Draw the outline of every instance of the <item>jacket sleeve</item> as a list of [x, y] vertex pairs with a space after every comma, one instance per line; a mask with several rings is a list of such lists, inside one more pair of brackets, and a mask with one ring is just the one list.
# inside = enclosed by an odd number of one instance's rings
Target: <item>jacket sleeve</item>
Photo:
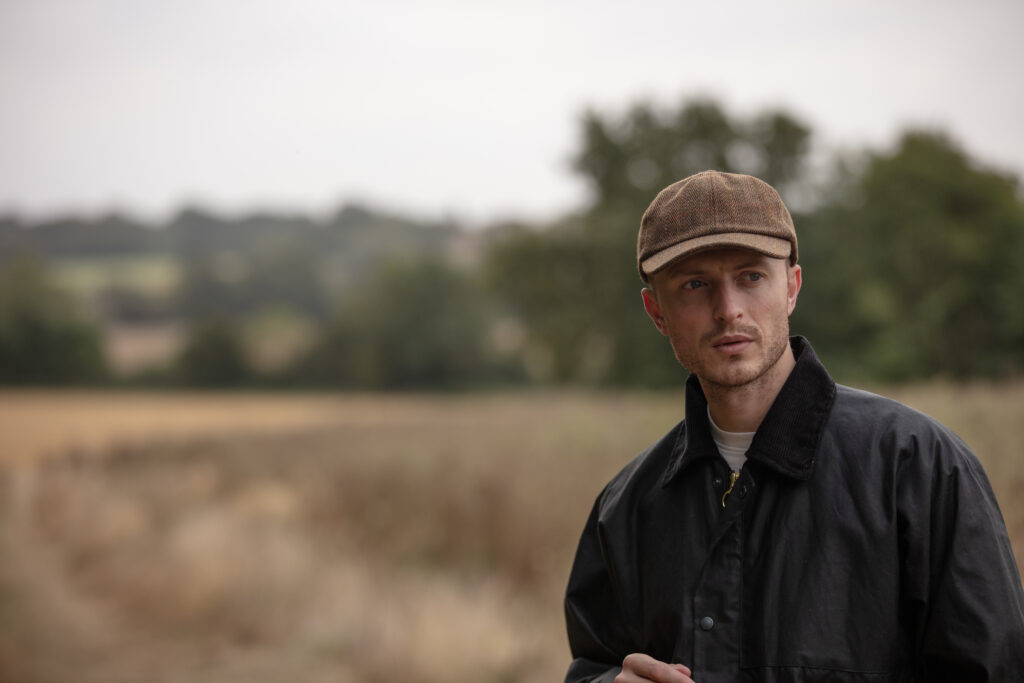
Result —
[[566, 677], [566, 683], [600, 682], [611, 683], [621, 670], [621, 662], [627, 652], [621, 616], [612, 579], [607, 565], [598, 523], [601, 500], [600, 496], [590, 514], [578, 546], [567, 589], [564, 606], [570, 648], [573, 658]]
[[915, 625], [918, 679], [929, 683], [943, 681], [997, 681], [1024, 680], [1024, 592], [1002, 516], [989, 482], [974, 454], [954, 435], [944, 431], [932, 437], [918, 435], [914, 453], [904, 452], [905, 471], [899, 473], [897, 515], [903, 533], [904, 583], [910, 615]]

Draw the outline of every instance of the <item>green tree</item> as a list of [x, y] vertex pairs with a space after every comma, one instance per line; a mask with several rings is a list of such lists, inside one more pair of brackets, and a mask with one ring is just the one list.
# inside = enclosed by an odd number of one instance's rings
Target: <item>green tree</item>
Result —
[[649, 102], [637, 102], [619, 117], [605, 115], [593, 110], [586, 111], [582, 116], [580, 149], [573, 159], [573, 167], [588, 183], [593, 197], [591, 211], [626, 205], [629, 210], [642, 212], [660, 189], [686, 176], [708, 169], [757, 175], [781, 190], [798, 177], [810, 143], [810, 129], [784, 111], [768, 110], [747, 119], [731, 118], [713, 99], [683, 102], [677, 110], [662, 110]]
[[373, 272], [365, 283], [350, 290], [344, 298], [321, 340], [301, 362], [296, 373], [313, 383], [352, 388], [383, 389], [457, 387], [478, 381], [487, 371], [486, 333], [488, 329], [485, 304], [481, 299], [480, 287], [467, 275], [456, 270], [439, 259], [427, 258], [388, 262]]
[[1024, 364], [1024, 310], [1018, 300], [1024, 281], [1020, 264], [1024, 255], [1024, 210], [1015, 179], [981, 167], [945, 135], [932, 132], [912, 131], [904, 134], [893, 151], [868, 155], [863, 171], [798, 227], [807, 283], [793, 325], [827, 342], [827, 351], [838, 357], [840, 365], [876, 377], [899, 380], [942, 374], [955, 377], [993, 376], [1019, 370]]
[[53, 385], [96, 382], [106, 377], [107, 369], [98, 328], [85, 318], [73, 298], [50, 281], [43, 263], [33, 257], [22, 256], [10, 259], [0, 270], [0, 382], [7, 384]]
[[188, 386], [208, 388], [221, 387], [238, 387], [250, 382], [253, 374], [247, 356], [247, 350], [237, 324], [225, 318], [213, 317], [201, 320], [194, 324], [177, 361], [177, 371], [180, 381]]
[[536, 377], [561, 382], [580, 379], [585, 374], [588, 362], [586, 348], [591, 348], [590, 356], [601, 353], [601, 340], [595, 337], [589, 328], [593, 317], [589, 307], [579, 305], [578, 293], [595, 274], [592, 265], [581, 250], [582, 226], [578, 220], [568, 219], [542, 233], [523, 225], [504, 226], [498, 247], [490, 249], [484, 267], [488, 290], [495, 293], [498, 299], [506, 302], [509, 314], [527, 323], [524, 351]]

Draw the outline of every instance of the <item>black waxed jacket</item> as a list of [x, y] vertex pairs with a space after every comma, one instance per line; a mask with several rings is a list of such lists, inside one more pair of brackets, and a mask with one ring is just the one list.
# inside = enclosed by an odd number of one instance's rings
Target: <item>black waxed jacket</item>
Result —
[[573, 660], [566, 681], [612, 681], [627, 653], [639, 652], [692, 667], [695, 683], [784, 682], [1024, 681], [1024, 594], [1003, 521], [987, 479], [974, 455], [958, 437], [935, 421], [896, 402], [835, 384], [804, 339], [791, 339], [798, 362], [754, 437], [742, 473], [722, 505], [730, 470], [712, 440], [704, 395], [692, 376], [686, 386], [686, 419], [622, 470], [598, 496], [580, 541], [564, 605]]

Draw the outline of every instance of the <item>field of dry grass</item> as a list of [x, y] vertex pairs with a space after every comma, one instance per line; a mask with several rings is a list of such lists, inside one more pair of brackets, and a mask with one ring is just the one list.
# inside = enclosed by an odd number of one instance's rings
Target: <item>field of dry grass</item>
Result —
[[[448, 396], [336, 396], [0, 392], [0, 680], [23, 681], [370, 681], [559, 681], [568, 662], [560, 601], [574, 546], [593, 497], [613, 471], [679, 419], [682, 395], [546, 393]], [[949, 423], [979, 453], [990, 474], [1021, 559], [1024, 543], [1024, 385], [958, 387], [933, 385], [885, 391]]]

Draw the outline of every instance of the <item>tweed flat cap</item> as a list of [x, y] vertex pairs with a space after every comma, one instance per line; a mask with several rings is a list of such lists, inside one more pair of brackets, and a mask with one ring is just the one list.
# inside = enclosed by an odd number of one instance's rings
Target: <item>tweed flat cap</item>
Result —
[[638, 236], [637, 259], [640, 276], [646, 282], [649, 276], [680, 257], [715, 248], [732, 247], [750, 249], [774, 258], [789, 258], [791, 265], [797, 261], [797, 237], [791, 216], [776, 190], [763, 181], [753, 176], [712, 171], [704, 171], [673, 183], [658, 194], [643, 215]]

